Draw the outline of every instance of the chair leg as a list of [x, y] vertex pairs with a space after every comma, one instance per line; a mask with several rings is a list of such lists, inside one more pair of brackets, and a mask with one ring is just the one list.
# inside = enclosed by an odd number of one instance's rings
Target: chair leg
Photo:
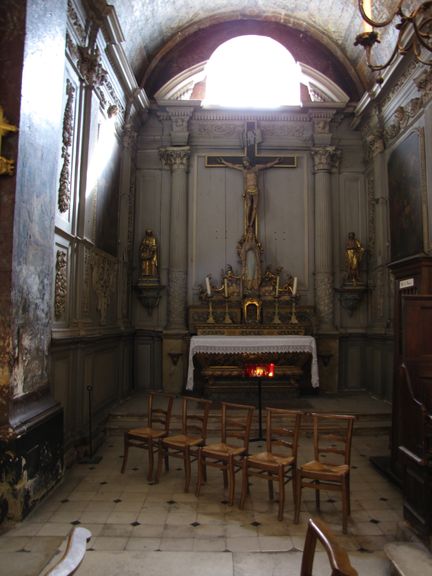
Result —
[[347, 528], [348, 504], [348, 497], [347, 486], [346, 477], [345, 477], [342, 482], [342, 513], [343, 529], [343, 533], [346, 534], [347, 532]]
[[203, 470], [204, 464], [203, 462], [204, 458], [202, 455], [201, 448], [198, 450], [197, 461], [197, 478], [195, 494], [199, 498], [202, 481]]
[[151, 438], [149, 438], [148, 443], [148, 470], [147, 479], [148, 481], [152, 481], [153, 476], [154, 460], [154, 449], [153, 442]]
[[125, 471], [125, 470], [128, 458], [128, 451], [129, 447], [128, 434], [126, 431], [124, 434], [124, 448], [123, 461], [121, 471], [122, 475]]
[[248, 492], [248, 465], [247, 460], [245, 457], [242, 463], [242, 485], [240, 502], [239, 507], [240, 509], [244, 509], [244, 507], [246, 496]]
[[314, 482], [315, 486], [315, 492], [316, 508], [319, 512], [320, 510], [320, 495], [319, 484], [319, 480], [315, 480]]
[[184, 492], [188, 492], [191, 478], [191, 469], [190, 450], [189, 446], [185, 446], [183, 454], [184, 464], [185, 477], [185, 481]]
[[297, 494], [297, 486], [298, 480], [297, 471], [295, 467], [292, 467], [291, 470], [292, 492], [293, 490], [293, 500], [294, 506], [295, 506]]
[[278, 474], [279, 486], [279, 499], [278, 520], [282, 522], [283, 518], [285, 501], [285, 485], [284, 470], [283, 466], [280, 466]]
[[349, 517], [351, 515], [350, 496], [350, 475], [349, 472], [346, 478], [347, 486], [347, 513]]
[[164, 452], [168, 451], [167, 450], [161, 441], [159, 445], [158, 456], [158, 460], [156, 469], [155, 480], [156, 483], [159, 483], [160, 478], [162, 470], [162, 463], [165, 457]]
[[300, 472], [298, 470], [296, 473], [297, 476], [296, 481], [296, 493], [294, 499], [294, 505], [295, 509], [294, 518], [294, 524], [298, 524], [299, 522], [300, 511], [301, 499], [302, 484]]
[[268, 472], [268, 479], [267, 483], [268, 485], [268, 489], [269, 499], [272, 500], [274, 499], [274, 494], [273, 485], [272, 476], [271, 472]]
[[228, 471], [228, 491], [229, 505], [232, 506], [234, 502], [235, 490], [235, 480], [234, 461], [232, 456], [231, 455], [228, 459], [227, 465]]

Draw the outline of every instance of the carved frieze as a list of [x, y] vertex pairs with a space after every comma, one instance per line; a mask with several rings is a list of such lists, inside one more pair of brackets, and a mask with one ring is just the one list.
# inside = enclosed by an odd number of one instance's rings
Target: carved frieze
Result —
[[68, 19], [71, 24], [74, 31], [77, 37], [81, 43], [85, 43], [86, 34], [85, 29], [81, 21], [81, 20], [76, 11], [71, 0], [68, 0], [67, 5], [67, 9]]
[[54, 308], [55, 319], [59, 320], [64, 314], [66, 307], [68, 285], [67, 280], [67, 254], [62, 250], [57, 250], [56, 257], [55, 291]]
[[67, 98], [64, 113], [63, 121], [62, 144], [62, 151], [61, 155], [63, 162], [59, 180], [58, 201], [58, 208], [61, 213], [69, 211], [71, 197], [70, 188], [70, 179], [71, 149], [73, 142], [74, 117], [73, 112], [75, 93], [75, 89], [70, 80], [66, 80], [66, 92]]
[[241, 137], [244, 130], [244, 125], [238, 123], [220, 122], [220, 123], [201, 121], [191, 121], [191, 133], [198, 136], [204, 136], [225, 138], [235, 136]]
[[96, 307], [100, 315], [100, 322], [105, 324], [106, 320], [108, 307], [115, 288], [115, 282], [117, 267], [115, 260], [102, 253], [94, 251], [92, 255], [91, 263], [92, 267], [92, 286], [96, 296]]
[[400, 134], [410, 125], [412, 120], [421, 112], [432, 97], [432, 72], [429, 70], [423, 72], [413, 80], [420, 94], [419, 96], [413, 98], [404, 106], [400, 106], [395, 110], [392, 118], [388, 126], [385, 131], [385, 137], [388, 142], [394, 139]]

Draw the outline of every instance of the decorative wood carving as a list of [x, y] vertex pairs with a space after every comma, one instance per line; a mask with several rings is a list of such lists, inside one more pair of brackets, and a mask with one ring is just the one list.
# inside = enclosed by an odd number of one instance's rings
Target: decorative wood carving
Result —
[[73, 139], [73, 110], [75, 93], [75, 89], [70, 80], [67, 78], [66, 85], [66, 92], [67, 98], [63, 120], [62, 147], [61, 157], [63, 158], [63, 165], [60, 174], [58, 196], [58, 207], [60, 212], [63, 213], [69, 210], [71, 197], [70, 188], [70, 167], [71, 159], [70, 148], [72, 147]]
[[97, 301], [96, 307], [100, 315], [101, 324], [106, 322], [107, 311], [115, 285], [116, 272], [117, 268], [115, 260], [99, 252], [93, 252], [92, 257], [92, 285], [96, 295]]
[[66, 308], [67, 292], [68, 288], [67, 279], [67, 254], [62, 250], [57, 250], [56, 257], [55, 291], [54, 312], [56, 320], [59, 320], [63, 315]]

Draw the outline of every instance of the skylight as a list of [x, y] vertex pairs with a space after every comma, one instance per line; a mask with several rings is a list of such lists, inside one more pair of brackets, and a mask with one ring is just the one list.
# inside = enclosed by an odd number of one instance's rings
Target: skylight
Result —
[[292, 55], [280, 43], [268, 37], [255, 35], [235, 37], [220, 45], [213, 53], [206, 66], [206, 95], [203, 106], [214, 106], [252, 108], [276, 108], [282, 106], [300, 104], [300, 70]]

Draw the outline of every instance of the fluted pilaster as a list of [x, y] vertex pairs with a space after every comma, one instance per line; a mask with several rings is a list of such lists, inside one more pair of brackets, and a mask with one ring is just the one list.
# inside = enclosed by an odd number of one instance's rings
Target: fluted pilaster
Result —
[[331, 172], [339, 160], [339, 153], [334, 146], [326, 146], [313, 149], [311, 153], [314, 161], [315, 187], [315, 289], [316, 303], [321, 329], [328, 330], [333, 328], [333, 314], [334, 310], [333, 297], [333, 265], [332, 242], [332, 210], [331, 187]]
[[186, 330], [187, 292], [187, 174], [189, 166], [190, 147], [171, 147], [160, 150], [161, 161], [170, 168], [171, 174], [170, 228], [170, 249], [168, 293], [168, 317], [167, 330]]

